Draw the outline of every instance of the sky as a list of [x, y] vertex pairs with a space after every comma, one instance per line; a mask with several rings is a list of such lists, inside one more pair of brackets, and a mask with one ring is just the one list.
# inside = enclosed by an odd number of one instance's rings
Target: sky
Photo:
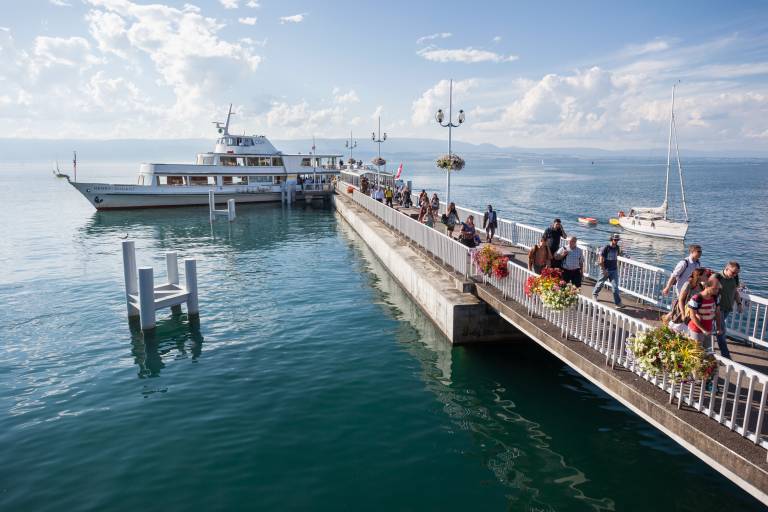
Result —
[[460, 108], [466, 112], [466, 123], [452, 132], [456, 140], [524, 148], [581, 147], [635, 149], [667, 145], [672, 85], [679, 81], [675, 111], [681, 148], [715, 150], [764, 150], [768, 144], [768, 2], [751, 2], [632, 2], [392, 1], [384, 2], [261, 0], [214, 0], [160, 3], [143, 0], [0, 0], [4, 12], [0, 19], [0, 137], [36, 139], [214, 138], [212, 121], [223, 120], [229, 103], [235, 104], [231, 130], [279, 139], [350, 136], [369, 138], [379, 119], [390, 137], [446, 138], [434, 118], [438, 108], [448, 109], [449, 79], [453, 80], [454, 123]]

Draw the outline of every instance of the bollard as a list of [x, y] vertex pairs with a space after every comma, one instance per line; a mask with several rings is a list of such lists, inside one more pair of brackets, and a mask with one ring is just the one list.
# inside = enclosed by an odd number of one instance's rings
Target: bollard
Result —
[[178, 285], [179, 283], [177, 252], [167, 252], [166, 255], [167, 279], [168, 284]]
[[140, 316], [141, 330], [155, 329], [155, 323], [154, 287], [154, 277], [152, 267], [141, 267], [138, 272], [139, 284], [139, 298]]
[[135, 245], [134, 241], [123, 241], [122, 244], [126, 301], [128, 318], [138, 316], [139, 312], [131, 302], [131, 295], [138, 295], [138, 288], [136, 268]]
[[198, 315], [199, 312], [197, 278], [196, 267], [196, 259], [185, 259], [185, 274], [186, 288], [188, 293], [187, 304], [188, 315]]
[[227, 202], [227, 211], [228, 219], [230, 222], [234, 221], [236, 217], [235, 206], [235, 199], [229, 199]]

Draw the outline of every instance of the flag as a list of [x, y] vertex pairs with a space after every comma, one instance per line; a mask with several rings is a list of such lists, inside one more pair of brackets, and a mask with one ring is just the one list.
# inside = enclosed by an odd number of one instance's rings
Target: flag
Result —
[[403, 170], [403, 165], [401, 162], [396, 173], [395, 180], [400, 179], [401, 174]]

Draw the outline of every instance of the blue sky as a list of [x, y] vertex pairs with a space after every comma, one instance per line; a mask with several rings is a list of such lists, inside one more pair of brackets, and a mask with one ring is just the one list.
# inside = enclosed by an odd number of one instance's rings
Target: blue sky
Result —
[[447, 106], [447, 79], [454, 78], [454, 104], [467, 112], [467, 122], [454, 136], [463, 141], [525, 147], [592, 147], [624, 149], [665, 145], [671, 85], [681, 79], [677, 112], [681, 144], [691, 149], [764, 149], [768, 141], [768, 14], [767, 2], [402, 2], [225, 0], [155, 3], [142, 0], [38, 0], [15, 4], [0, 19], [0, 137], [69, 138], [165, 138], [212, 137], [211, 120], [221, 119], [229, 102], [235, 103], [234, 128], [275, 138], [342, 137], [352, 130], [365, 137], [381, 113], [383, 128], [396, 137], [445, 137], [433, 121], [435, 109]]

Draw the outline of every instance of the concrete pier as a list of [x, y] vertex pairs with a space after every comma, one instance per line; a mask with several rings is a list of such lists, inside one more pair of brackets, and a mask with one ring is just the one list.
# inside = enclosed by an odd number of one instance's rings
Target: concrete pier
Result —
[[334, 204], [339, 214], [361, 237], [400, 284], [452, 343], [495, 342], [527, 339], [524, 335], [499, 316], [494, 310], [472, 293], [467, 292], [472, 289], [471, 284], [460, 277], [440, 267], [422, 252], [411, 246], [347, 197], [339, 194], [334, 196]]

